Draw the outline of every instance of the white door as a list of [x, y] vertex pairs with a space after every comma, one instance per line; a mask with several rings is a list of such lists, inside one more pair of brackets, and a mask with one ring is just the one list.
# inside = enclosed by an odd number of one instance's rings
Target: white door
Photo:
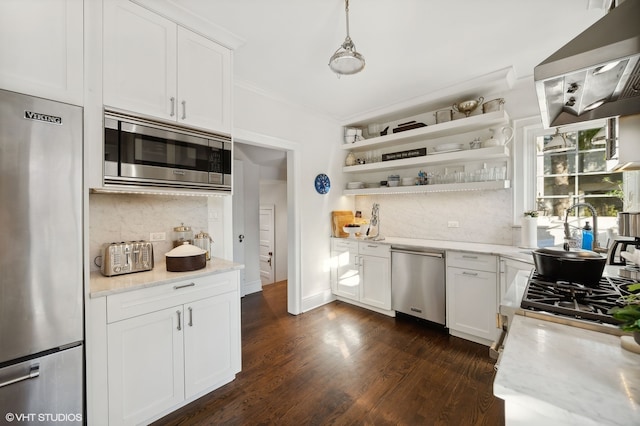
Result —
[[184, 400], [184, 356], [183, 351], [184, 321], [182, 305], [112, 323], [108, 327], [108, 364], [109, 424], [138, 424], [158, 413], [174, 406]]
[[274, 215], [275, 209], [275, 205], [262, 205], [260, 209], [259, 229], [260, 233], [259, 246], [260, 272], [260, 276], [262, 285], [274, 283], [275, 269], [274, 261], [275, 257], [274, 245], [275, 231]]
[[83, 0], [51, 0], [36, 2], [2, 0], [0, 4], [0, 77], [0, 88], [79, 105], [83, 105]]
[[231, 108], [230, 93], [230, 66], [231, 54], [229, 50], [206, 38], [178, 26], [178, 110], [177, 115], [178, 121], [226, 133], [231, 133], [229, 112]]
[[104, 105], [130, 110], [165, 119], [175, 120], [177, 96], [177, 25], [170, 21], [142, 7], [125, 0], [120, 1], [105, 1], [104, 6], [104, 88]]
[[[245, 264], [245, 244], [243, 243], [245, 230], [244, 219], [244, 165], [242, 161], [238, 160], [234, 160], [233, 177], [233, 194], [232, 199], [233, 221], [233, 262]], [[241, 296], [244, 296], [245, 273], [244, 269], [240, 269]]]
[[207, 389], [228, 381], [240, 370], [239, 335], [238, 329], [239, 307], [238, 293], [234, 291], [188, 304], [184, 306], [185, 354], [185, 392], [187, 399]]

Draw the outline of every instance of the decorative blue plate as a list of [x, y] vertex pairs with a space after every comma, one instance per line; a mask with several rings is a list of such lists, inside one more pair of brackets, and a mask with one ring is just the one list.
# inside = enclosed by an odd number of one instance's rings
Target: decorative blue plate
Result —
[[316, 191], [320, 194], [325, 194], [329, 192], [330, 188], [330, 181], [329, 177], [325, 174], [318, 174], [315, 179], [315, 187]]

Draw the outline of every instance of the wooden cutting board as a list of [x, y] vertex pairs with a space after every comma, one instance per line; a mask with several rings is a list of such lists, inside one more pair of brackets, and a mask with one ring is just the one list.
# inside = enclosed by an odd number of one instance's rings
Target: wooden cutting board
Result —
[[332, 236], [337, 237], [344, 238], [349, 236], [349, 234], [343, 231], [343, 227], [347, 224], [354, 223], [354, 215], [352, 211], [332, 211]]

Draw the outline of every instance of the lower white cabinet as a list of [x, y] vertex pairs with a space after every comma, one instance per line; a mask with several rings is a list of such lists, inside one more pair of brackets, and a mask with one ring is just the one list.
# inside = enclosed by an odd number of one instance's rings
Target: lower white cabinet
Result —
[[360, 302], [382, 309], [387, 310], [391, 310], [391, 272], [390, 247], [385, 244], [379, 244], [364, 242], [360, 242], [358, 261], [362, 277], [362, 284], [360, 292]]
[[447, 325], [451, 334], [486, 345], [490, 345], [496, 337], [498, 332], [496, 317], [498, 310], [498, 296], [497, 257], [492, 255], [448, 251], [447, 256], [446, 289], [447, 309]]
[[332, 292], [346, 301], [390, 315], [394, 315], [391, 309], [391, 262], [389, 245], [372, 242], [333, 238], [331, 242], [331, 257], [332, 261], [331, 276], [331, 282]]
[[109, 414], [110, 424], [137, 424], [181, 402], [184, 398], [185, 383], [184, 378], [184, 332], [178, 329], [178, 316], [182, 311], [182, 307], [173, 307], [114, 323], [108, 326], [108, 350]]
[[[107, 405], [104, 409], [96, 408], [95, 413], [108, 412], [108, 420], [93, 417], [90, 410], [88, 420], [95, 424], [124, 425], [148, 423], [213, 390], [232, 380], [241, 368], [239, 271], [231, 271], [112, 295], [94, 300], [92, 317], [103, 315], [104, 332], [94, 330], [94, 335], [106, 337], [106, 342], [96, 346], [106, 348], [105, 360], [100, 359], [101, 353], [94, 354], [93, 367], [103, 369], [106, 363], [105, 389], [91, 385], [90, 394], [107, 395]], [[100, 372], [92, 371], [89, 377], [100, 377]]]
[[503, 298], [510, 284], [512, 283], [519, 271], [526, 271], [530, 273], [534, 267], [533, 260], [530, 262], [526, 262], [504, 257], [500, 257], [500, 288], [499, 301]]

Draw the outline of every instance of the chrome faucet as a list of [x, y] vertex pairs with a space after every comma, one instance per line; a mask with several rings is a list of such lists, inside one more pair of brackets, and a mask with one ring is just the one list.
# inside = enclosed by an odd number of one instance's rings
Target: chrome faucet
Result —
[[[606, 249], [600, 248], [598, 242], [597, 214], [595, 208], [591, 204], [587, 203], [577, 203], [567, 209], [565, 214], [564, 231], [566, 240], [567, 239], [571, 238], [568, 221], [568, 216], [571, 210], [577, 207], [585, 207], [590, 210], [593, 218], [593, 251], [602, 253], [606, 252]], [[566, 245], [565, 249], [568, 247]]]

